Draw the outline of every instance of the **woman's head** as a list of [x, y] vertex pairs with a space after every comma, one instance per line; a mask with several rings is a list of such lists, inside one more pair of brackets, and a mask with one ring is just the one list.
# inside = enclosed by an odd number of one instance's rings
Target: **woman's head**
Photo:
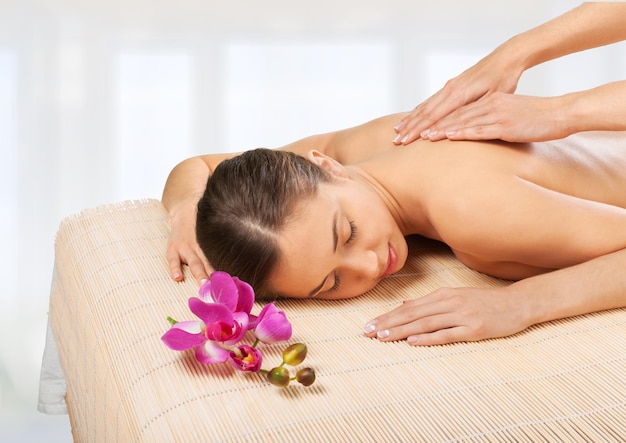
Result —
[[334, 299], [354, 297], [370, 289], [382, 278], [400, 269], [404, 264], [408, 251], [404, 236], [388, 206], [389, 196], [383, 187], [359, 168], [346, 168], [334, 160], [316, 151], [310, 151], [306, 158], [287, 152], [257, 149], [221, 163], [208, 181], [204, 195], [199, 203], [196, 227], [198, 243], [213, 267], [227, 272], [251, 284], [260, 297], [284, 296], [300, 298], [313, 297]]
[[213, 268], [226, 271], [251, 284], [260, 296], [271, 296], [268, 279], [280, 258], [277, 236], [287, 222], [294, 217], [298, 203], [314, 195], [320, 183], [329, 181], [330, 177], [324, 169], [302, 157], [289, 152], [264, 149], [255, 149], [220, 163], [208, 180], [205, 192], [198, 204], [196, 228], [197, 241]]

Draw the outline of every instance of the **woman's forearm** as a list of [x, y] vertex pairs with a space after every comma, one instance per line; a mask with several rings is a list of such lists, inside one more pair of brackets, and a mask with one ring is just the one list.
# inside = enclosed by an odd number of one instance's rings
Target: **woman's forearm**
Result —
[[170, 173], [168, 177], [163, 191], [162, 202], [166, 209], [171, 213], [177, 206], [194, 201], [196, 202], [201, 196], [204, 190], [210, 171], [209, 166], [200, 157], [194, 157], [183, 161], [176, 166]]
[[189, 158], [176, 165], [170, 173], [167, 179], [162, 196], [162, 202], [166, 209], [171, 213], [180, 204], [189, 204], [191, 201], [195, 205], [204, 192], [209, 175], [221, 161], [237, 155], [234, 153], [230, 154], [211, 154]]
[[569, 126], [568, 130], [570, 134], [583, 131], [598, 130], [621, 131], [626, 129], [626, 88], [626, 81], [619, 81], [606, 84], [589, 90], [572, 93], [562, 96], [563, 104], [561, 108], [565, 114], [565, 120]]
[[511, 285], [506, 288], [510, 295], [517, 298], [519, 309], [522, 310], [528, 326], [539, 323], [594, 312], [626, 306], [626, 249], [624, 249], [589, 261], [578, 265], [522, 280]]
[[524, 70], [550, 60], [569, 54], [609, 44], [626, 39], [626, 2], [592, 2], [585, 3], [574, 9], [541, 25], [514, 37], [503, 44], [500, 49], [507, 53], [510, 57], [514, 57]]

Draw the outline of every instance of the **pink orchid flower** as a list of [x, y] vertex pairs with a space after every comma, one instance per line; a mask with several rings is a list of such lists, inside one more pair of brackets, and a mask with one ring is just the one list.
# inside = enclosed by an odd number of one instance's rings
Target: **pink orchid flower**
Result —
[[197, 359], [202, 363], [218, 363], [225, 362], [229, 357], [229, 351], [219, 344], [232, 345], [238, 343], [244, 336], [248, 328], [249, 316], [244, 312], [232, 312], [226, 305], [219, 303], [207, 303], [196, 297], [191, 297], [189, 301], [189, 308], [201, 321], [187, 321], [175, 323], [162, 337], [163, 342], [169, 347], [174, 350], [182, 351], [190, 349], [195, 349]]
[[245, 344], [242, 344], [229, 353], [229, 362], [237, 369], [241, 371], [252, 372], [259, 372], [262, 364], [262, 354], [258, 349]]
[[217, 363], [222, 363], [228, 360], [229, 356], [229, 351], [220, 346], [218, 343], [207, 340], [203, 330], [204, 324], [199, 321], [183, 321], [175, 323], [162, 337], [162, 340], [170, 349], [178, 351], [183, 351], [194, 348], [197, 360], [204, 364]]
[[256, 336], [261, 342], [268, 344], [289, 340], [292, 335], [292, 327], [284, 312], [277, 309], [273, 301], [263, 307], [257, 318], [251, 323], [250, 328], [253, 328]]
[[189, 298], [189, 308], [194, 314], [204, 322], [206, 338], [213, 341], [223, 342], [227, 345], [232, 345], [237, 343], [242, 340], [248, 328], [249, 318], [248, 314], [244, 312], [233, 312], [225, 305], [221, 303], [208, 303], [196, 297]]
[[203, 301], [208, 302], [220, 303], [229, 308], [231, 312], [243, 312], [250, 314], [254, 301], [254, 292], [252, 287], [247, 283], [240, 280], [236, 277], [231, 277], [227, 272], [217, 271], [211, 274], [210, 279], [201, 286], [199, 290], [199, 296]]
[[[263, 307], [258, 316], [250, 314], [254, 304], [254, 291], [250, 285], [224, 272], [211, 273], [210, 279], [199, 288], [199, 297], [193, 297], [188, 300], [189, 308], [199, 320], [178, 322], [168, 317], [173, 326], [162, 336], [162, 340], [170, 349], [179, 351], [194, 350], [196, 359], [202, 364], [223, 363], [227, 361], [238, 371], [269, 373], [261, 369], [263, 359], [261, 351], [255, 348], [259, 341], [268, 344], [289, 340], [292, 335], [292, 327], [284, 312], [278, 310], [274, 303], [270, 303]], [[242, 342], [248, 330], [254, 330], [255, 343], [251, 346]], [[287, 362], [283, 356], [283, 365]]]

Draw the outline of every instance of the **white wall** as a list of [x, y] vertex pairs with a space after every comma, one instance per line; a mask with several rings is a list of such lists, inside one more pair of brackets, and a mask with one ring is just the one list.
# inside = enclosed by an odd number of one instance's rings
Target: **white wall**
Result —
[[[420, 0], [318, 0], [307, 3], [283, 0], [145, 0], [0, 0], [0, 196], [4, 205], [0, 219], [0, 412], [0, 425], [19, 433], [19, 419], [8, 424], [7, 411], [34, 411], [53, 260], [54, 235], [60, 219], [81, 209], [119, 200], [148, 197], [159, 198], [167, 173], [178, 161], [195, 154], [278, 146], [310, 134], [346, 127], [387, 113], [410, 109], [508, 37], [543, 22], [577, 5], [578, 1]], [[558, 94], [626, 77], [626, 47], [621, 44], [551, 62], [525, 74], [519, 92], [529, 94]]]

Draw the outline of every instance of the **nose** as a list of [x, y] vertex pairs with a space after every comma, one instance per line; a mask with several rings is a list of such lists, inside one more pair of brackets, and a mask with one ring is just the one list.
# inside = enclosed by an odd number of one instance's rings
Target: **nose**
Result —
[[354, 250], [345, 256], [341, 267], [344, 275], [349, 275], [357, 281], [364, 281], [377, 279], [381, 273], [381, 271], [378, 256], [374, 250], [364, 250], [356, 251]]

